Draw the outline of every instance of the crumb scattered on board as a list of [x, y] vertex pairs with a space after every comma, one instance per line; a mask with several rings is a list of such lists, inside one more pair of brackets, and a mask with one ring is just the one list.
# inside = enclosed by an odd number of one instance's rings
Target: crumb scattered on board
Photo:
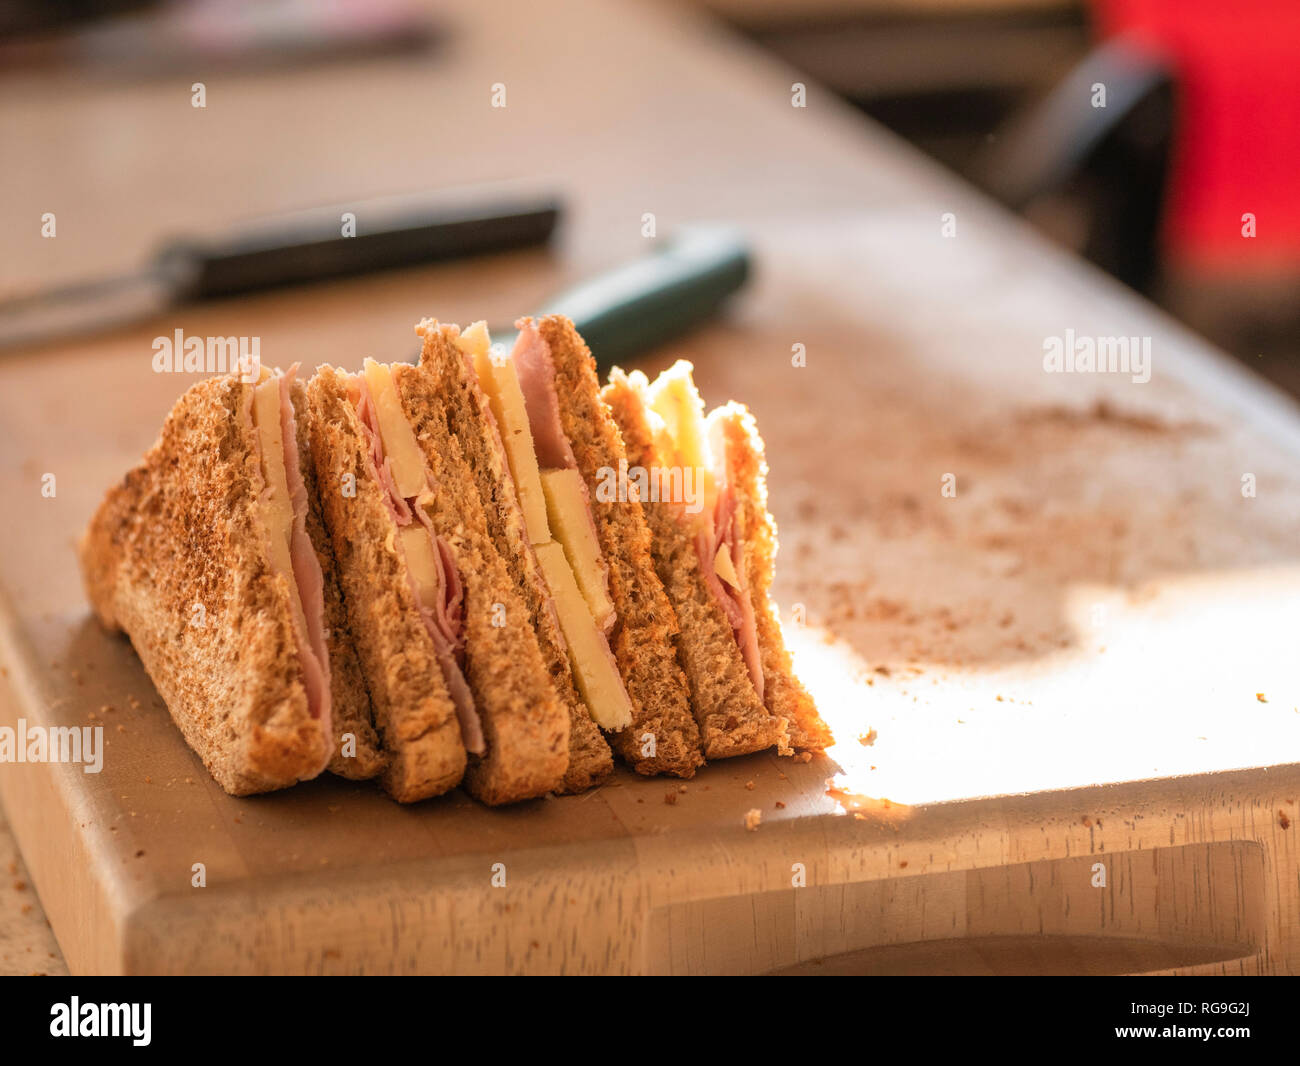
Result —
[[754, 808], [746, 812], [744, 819], [744, 825], [746, 830], [751, 831], [756, 831], [761, 823], [762, 817], [761, 810]]

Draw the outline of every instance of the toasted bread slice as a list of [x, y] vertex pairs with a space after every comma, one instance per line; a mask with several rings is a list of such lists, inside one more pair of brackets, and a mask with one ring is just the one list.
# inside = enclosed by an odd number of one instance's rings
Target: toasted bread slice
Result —
[[[768, 710], [754, 685], [732, 627], [702, 574], [694, 525], [687, 500], [651, 499], [641, 504], [652, 534], [652, 549], [656, 570], [677, 616], [680, 630], [675, 639], [677, 658], [690, 684], [693, 710], [698, 724], [705, 758], [716, 759], [752, 753], [785, 742], [785, 723]], [[675, 458], [662, 454], [651, 425], [654, 414], [646, 406], [647, 379], [639, 370], [630, 377], [615, 367], [602, 395], [620, 429], [630, 465], [648, 473], [669, 470]]]
[[350, 399], [346, 376], [330, 366], [321, 366], [308, 385], [310, 447], [323, 518], [331, 536], [348, 621], [371, 698], [374, 720], [387, 762], [379, 779], [387, 792], [400, 802], [412, 802], [447, 792], [461, 781], [468, 761], [454, 703], [428, 631], [423, 624], [396, 542], [397, 526], [385, 503], [385, 492], [370, 463], [359, 417]]
[[767, 507], [767, 467], [764, 445], [753, 416], [744, 405], [732, 402], [711, 411], [706, 420], [710, 437], [718, 442], [726, 457], [728, 482], [735, 491], [745, 546], [744, 561], [755, 616], [764, 683], [764, 703], [774, 717], [786, 719], [789, 743], [798, 750], [822, 750], [833, 743], [832, 732], [818, 713], [811, 696], [793, 673], [791, 659], [782, 632], [778, 609], [771, 595], [778, 541], [776, 524]]
[[616, 471], [628, 459], [619, 429], [602, 399], [593, 356], [569, 319], [551, 314], [539, 320], [536, 327], [550, 349], [562, 427], [592, 499], [592, 511], [600, 548], [609, 569], [609, 593], [618, 616], [608, 639], [633, 707], [632, 725], [615, 734], [614, 744], [621, 757], [642, 774], [668, 773], [689, 778], [702, 762], [699, 728], [691, 712], [688, 685], [674, 651], [678, 620], [654, 566], [650, 532], [638, 499], [602, 501], [597, 490], [607, 471]]
[[355, 780], [371, 779], [382, 770], [386, 761], [373, 725], [370, 699], [352, 637], [339, 585], [332, 541], [322, 519], [314, 464], [310, 460], [310, 406], [305, 383], [295, 378], [291, 386], [291, 397], [297, 414], [296, 429], [301, 467], [309, 504], [306, 520], [308, 534], [316, 551], [323, 577], [326, 635], [331, 672], [333, 752], [328, 770], [338, 775]]
[[612, 771], [612, 754], [576, 690], [567, 651], [551, 599], [529, 541], [521, 509], [496, 421], [469, 358], [458, 350], [454, 342], [459, 333], [458, 327], [425, 320], [416, 329], [423, 340], [420, 366], [438, 381], [444, 413], [481, 504], [487, 535], [504, 565], [523, 605], [550, 680], [569, 718], [568, 758], [563, 780], [556, 790], [563, 793], [581, 792], [602, 780]]
[[393, 378], [405, 414], [424, 452], [434, 486], [432, 506], [425, 508], [437, 532], [450, 546], [464, 591], [465, 672], [474, 695], [487, 746], [485, 754], [470, 760], [464, 784], [475, 797], [491, 806], [540, 796], [560, 788], [569, 760], [570, 718], [544, 665], [529, 615], [503, 558], [488, 533], [486, 518], [475, 479], [445, 414], [458, 393], [447, 389], [435, 368], [439, 360], [428, 359], [419, 366], [394, 365]]
[[[232, 375], [200, 382], [184, 393], [165, 420], [159, 440], [101, 503], [80, 543], [80, 560], [89, 601], [104, 626], [126, 632], [182, 734], [220, 785], [234, 796], [283, 788], [321, 773], [334, 749], [327, 721], [311, 714], [298, 647], [289, 580], [273, 568], [268, 552], [269, 536], [260, 502], [267, 490], [251, 421], [252, 386]], [[346, 681], [339, 687], [342, 701], [351, 696]]]

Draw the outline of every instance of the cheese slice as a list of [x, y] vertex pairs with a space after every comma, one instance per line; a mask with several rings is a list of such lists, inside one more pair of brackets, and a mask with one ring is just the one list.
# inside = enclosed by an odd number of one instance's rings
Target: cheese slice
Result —
[[399, 528], [398, 534], [406, 561], [408, 571], [415, 586], [422, 605], [432, 609], [442, 594], [441, 570], [436, 559], [434, 545], [427, 528], [417, 521], [407, 526]]
[[620, 730], [631, 723], [631, 704], [605, 637], [597, 628], [578, 586], [561, 545], [553, 542], [535, 546], [536, 556], [553, 598], [558, 619], [568, 648], [574, 679], [594, 721], [604, 730]]
[[576, 469], [557, 469], [541, 472], [541, 483], [545, 496], [549, 523], [556, 539], [560, 542], [587, 607], [597, 626], [603, 631], [607, 630], [614, 617], [615, 609], [608, 595], [606, 566], [602, 560], [580, 474]]
[[288, 579], [293, 611], [303, 634], [307, 632], [300, 592], [293, 568], [290, 548], [293, 518], [292, 505], [287, 479], [281, 422], [281, 378], [267, 374], [254, 389], [253, 421], [260, 445], [262, 472], [270, 492], [260, 500], [263, 521], [269, 536], [270, 559], [273, 569]]
[[714, 562], [714, 569], [720, 578], [739, 591], [743, 591], [729, 551], [726, 544], [719, 546]]
[[681, 468], [684, 476], [686, 468], [694, 468], [705, 513], [710, 513], [715, 502], [716, 492], [702, 400], [692, 380], [692, 364], [679, 359], [673, 366], [662, 372], [648, 388], [646, 396], [649, 408], [662, 420], [663, 431], [672, 442], [671, 463]]
[[547, 519], [547, 508], [523, 395], [513, 363], [507, 359], [499, 366], [494, 364], [490, 354], [490, 341], [486, 327], [480, 321], [468, 328], [455, 340], [459, 349], [472, 357], [479, 382], [487, 396], [502, 437], [507, 460], [519, 499], [530, 543], [543, 545], [552, 539]]
[[400, 494], [407, 499], [420, 495], [428, 487], [424, 457], [412, 428], [403, 411], [392, 376], [390, 367], [367, 358], [363, 366], [371, 401], [375, 407], [385, 456], [389, 461], [394, 481]]

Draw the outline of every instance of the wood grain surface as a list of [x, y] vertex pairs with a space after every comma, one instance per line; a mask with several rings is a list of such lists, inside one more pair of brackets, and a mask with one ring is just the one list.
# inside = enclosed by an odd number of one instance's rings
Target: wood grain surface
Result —
[[[433, 186], [513, 179], [561, 187], [572, 206], [557, 252], [513, 255], [185, 309], [149, 323], [0, 360], [0, 722], [104, 726], [104, 772], [62, 765], [0, 765], [0, 796], [68, 967], [74, 972], [1295, 972], [1300, 969], [1300, 903], [1294, 821], [1300, 812], [1300, 691], [1294, 655], [1300, 597], [1300, 422], [1295, 407], [1099, 274], [1057, 251], [813, 87], [806, 110], [790, 107], [791, 74], [678, 9], [573, 0], [544, 8], [490, 3], [455, 8], [457, 33], [439, 57], [209, 81], [207, 110], [189, 107], [189, 84], [11, 83], [0, 116], [0, 143], [19, 144], [0, 211], [11, 254], [0, 258], [0, 284], [13, 288], [126, 267], [166, 234], [281, 209]], [[706, 399], [749, 402], [767, 439], [782, 547], [776, 588], [801, 670], [840, 742], [807, 765], [765, 754], [711, 765], [688, 784], [621, 774], [598, 792], [493, 811], [460, 796], [402, 809], [369, 788], [329, 778], [252, 800], [224, 796], [180, 739], [126, 641], [102, 634], [85, 607], [71, 547], [105, 488], [146, 448], [189, 377], [151, 372], [153, 337], [258, 335], [265, 362], [342, 363], [409, 355], [417, 318], [510, 320], [569, 282], [648, 250], [642, 214], [654, 212], [660, 237], [692, 218], [740, 223], [756, 243], [757, 280], [726, 318], [642, 362], [649, 371], [689, 357]], [[1151, 338], [1152, 379], [1043, 372], [1044, 339], [1065, 334]], [[30, 973], [42, 945], [14, 914], [31, 890], [0, 893], [0, 966]], [[39, 238], [43, 210], [58, 212], [58, 239]], [[507, 84], [508, 108], [490, 108], [491, 83]]]

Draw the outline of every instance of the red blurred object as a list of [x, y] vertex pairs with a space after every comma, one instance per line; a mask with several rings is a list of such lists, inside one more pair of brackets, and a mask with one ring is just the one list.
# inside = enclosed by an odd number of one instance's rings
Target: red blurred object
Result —
[[[1167, 256], [1180, 266], [1241, 274], [1294, 270], [1300, 262], [1300, 0], [1093, 0], [1098, 28], [1104, 38], [1123, 32], [1151, 44], [1174, 68], [1178, 81], [1180, 108], [1164, 236]], [[1255, 215], [1256, 237], [1243, 238], [1243, 214]]]

